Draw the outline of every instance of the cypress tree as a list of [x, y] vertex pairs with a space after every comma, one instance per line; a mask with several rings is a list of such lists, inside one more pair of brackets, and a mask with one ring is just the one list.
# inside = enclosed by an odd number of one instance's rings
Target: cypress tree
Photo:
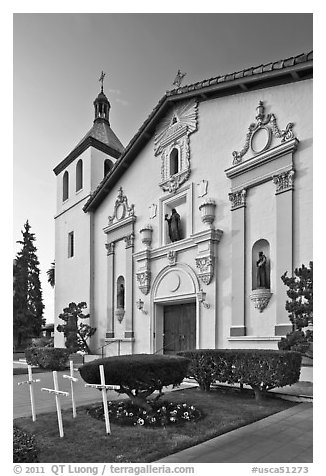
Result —
[[13, 315], [14, 340], [19, 348], [28, 337], [39, 337], [42, 327], [45, 323], [43, 316], [43, 311], [44, 307], [42, 297], [40, 278], [39, 262], [36, 253], [37, 250], [34, 244], [35, 238], [35, 234], [30, 232], [30, 226], [27, 219], [22, 232], [23, 239], [16, 242], [22, 245], [21, 250], [17, 253], [13, 269], [14, 278]]

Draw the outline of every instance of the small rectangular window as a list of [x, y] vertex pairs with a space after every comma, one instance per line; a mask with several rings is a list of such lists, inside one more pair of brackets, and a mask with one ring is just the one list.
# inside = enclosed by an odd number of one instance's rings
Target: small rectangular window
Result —
[[70, 232], [68, 235], [68, 256], [69, 258], [74, 256], [74, 232]]

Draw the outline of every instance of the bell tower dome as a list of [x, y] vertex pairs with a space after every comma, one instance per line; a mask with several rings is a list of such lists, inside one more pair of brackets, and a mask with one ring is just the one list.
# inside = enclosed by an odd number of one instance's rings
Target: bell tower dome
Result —
[[104, 121], [110, 125], [109, 119], [110, 103], [107, 98], [103, 91], [103, 83], [105, 75], [106, 74], [102, 71], [99, 81], [101, 81], [101, 91], [97, 97], [94, 102], [95, 116], [94, 123], [96, 122], [100, 122]]

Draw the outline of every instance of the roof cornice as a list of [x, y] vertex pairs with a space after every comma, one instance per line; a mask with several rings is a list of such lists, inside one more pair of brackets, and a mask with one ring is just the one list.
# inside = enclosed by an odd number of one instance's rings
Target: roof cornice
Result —
[[171, 105], [179, 101], [196, 97], [201, 101], [224, 96], [242, 93], [253, 90], [306, 80], [312, 78], [313, 64], [313, 52], [251, 68], [234, 73], [209, 79], [190, 85], [185, 86], [166, 92], [148, 117], [129, 143], [124, 152], [109, 173], [96, 189], [83, 208], [85, 212], [95, 210], [135, 158], [138, 153], [153, 135], [157, 123]]
[[61, 172], [72, 162], [86, 150], [91, 146], [111, 156], [117, 160], [121, 154], [116, 150], [107, 145], [100, 141], [90, 136], [82, 142], [64, 159], [53, 169], [56, 176]]

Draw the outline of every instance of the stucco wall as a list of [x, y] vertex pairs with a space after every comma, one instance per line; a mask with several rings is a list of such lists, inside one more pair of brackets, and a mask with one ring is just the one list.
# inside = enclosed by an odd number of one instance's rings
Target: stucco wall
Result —
[[[295, 175], [294, 208], [294, 265], [308, 262], [312, 257], [312, 89], [312, 82], [308, 80], [293, 84], [284, 85], [211, 100], [199, 103], [198, 112], [198, 130], [190, 135], [190, 151], [191, 175], [185, 185], [193, 183], [193, 207], [192, 218], [193, 234], [207, 228], [202, 222], [198, 208], [205, 197], [198, 197], [197, 184], [203, 179], [208, 180], [208, 196], [214, 199], [217, 205], [214, 227], [223, 230], [223, 235], [217, 247], [217, 258], [214, 279], [209, 285], [202, 285], [211, 308], [203, 311], [201, 319], [206, 316], [200, 345], [223, 347], [251, 345], [246, 340], [234, 342], [229, 339], [231, 322], [232, 293], [231, 280], [231, 252], [232, 232], [230, 203], [228, 197], [230, 182], [224, 171], [232, 165], [232, 151], [239, 150], [243, 147], [249, 124], [255, 120], [256, 108], [261, 99], [264, 103], [267, 113], [275, 113], [280, 129], [284, 129], [289, 122], [294, 122], [294, 132], [300, 143], [294, 157]], [[160, 226], [164, 226], [164, 219], [159, 212], [160, 199], [166, 195], [158, 185], [161, 180], [161, 158], [154, 155], [154, 141], [152, 137], [96, 211], [94, 219], [94, 324], [98, 329], [93, 339], [93, 347], [97, 348], [104, 343], [106, 326], [107, 274], [106, 237], [103, 229], [108, 223], [108, 216], [112, 214], [119, 187], [122, 186], [124, 193], [135, 206], [136, 217], [134, 251], [138, 252], [143, 248], [139, 233], [141, 227], [150, 222], [153, 229], [152, 250], [160, 246], [159, 234]], [[271, 197], [275, 193], [270, 189], [275, 186], [270, 181], [248, 196], [248, 231], [247, 254], [254, 239], [267, 238], [273, 247], [274, 233], [274, 212]], [[149, 333], [150, 313], [150, 295], [145, 296], [141, 294], [134, 279], [134, 301], [140, 297], [144, 300], [148, 315], [138, 311], [134, 302], [134, 323], [135, 340], [133, 351], [149, 351], [151, 337]], [[246, 307], [248, 332], [253, 335], [272, 335], [275, 322], [274, 295], [260, 322], [253, 314], [251, 304], [247, 295]], [[179, 256], [180, 261], [188, 264], [195, 270], [195, 249], [190, 249]], [[152, 262], [152, 281], [167, 263], [163, 258]], [[149, 207], [153, 204], [158, 204], [158, 214], [153, 219], [149, 219]], [[276, 341], [268, 344], [255, 343], [255, 345], [276, 346]], [[247, 268], [247, 286], [250, 281]], [[272, 280], [278, 279], [272, 273]]]

